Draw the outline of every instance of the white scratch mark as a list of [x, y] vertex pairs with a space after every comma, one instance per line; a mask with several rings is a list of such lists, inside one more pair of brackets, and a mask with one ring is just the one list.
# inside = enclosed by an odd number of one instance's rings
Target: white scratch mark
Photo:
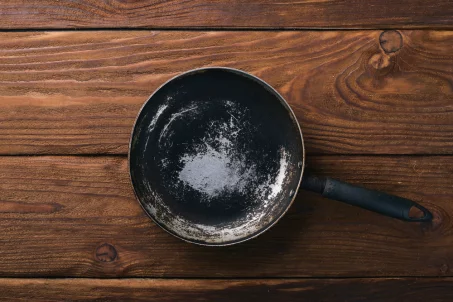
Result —
[[281, 150], [281, 154], [279, 171], [274, 183], [270, 185], [269, 186], [271, 190], [271, 192], [269, 196], [269, 198], [274, 198], [282, 191], [284, 179], [285, 179], [288, 163], [287, 158], [287, 154], [285, 150]]
[[182, 116], [184, 113], [192, 111], [198, 108], [195, 106], [182, 111], [172, 114], [172, 115], [169, 120], [169, 121], [164, 127], [160, 135], [158, 142], [160, 144], [162, 137], [164, 137], [165, 136], [167, 131], [168, 131], [168, 128], [173, 121], [177, 118]]
[[163, 105], [159, 107], [151, 122], [150, 123], [149, 127], [148, 125], [148, 130], [149, 132], [153, 131], [154, 128], [160, 116], [165, 110], [168, 106], [169, 105]]

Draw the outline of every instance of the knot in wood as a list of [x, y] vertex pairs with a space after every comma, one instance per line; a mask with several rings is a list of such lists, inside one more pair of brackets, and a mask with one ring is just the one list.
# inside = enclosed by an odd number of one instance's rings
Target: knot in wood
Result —
[[371, 57], [369, 61], [369, 63], [374, 69], [378, 70], [383, 69], [389, 66], [390, 66], [391, 62], [389, 56], [381, 53], [380, 54], [376, 54]]
[[403, 44], [403, 38], [401, 34], [398, 31], [394, 30], [390, 30], [382, 32], [379, 38], [380, 45], [384, 52], [388, 54], [397, 52], [398, 51], [402, 48]]
[[444, 263], [445, 264], [442, 264], [440, 268], [440, 272], [443, 274], [445, 274], [449, 271], [449, 267], [448, 265]]
[[117, 252], [115, 248], [111, 244], [105, 243], [97, 247], [95, 255], [96, 259], [97, 260], [101, 262], [111, 262], [117, 259]]

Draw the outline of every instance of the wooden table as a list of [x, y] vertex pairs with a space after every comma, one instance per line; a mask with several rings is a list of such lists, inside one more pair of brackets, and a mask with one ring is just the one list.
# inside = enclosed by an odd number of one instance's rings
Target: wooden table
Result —
[[[0, 297], [5, 300], [44, 301], [78, 300], [253, 301], [453, 301], [453, 73], [453, 1], [378, 1], [214, 0], [168, 1], [82, 0], [12, 0], [0, 2]], [[435, 214], [432, 224], [405, 223], [300, 191], [292, 208], [278, 224], [262, 236], [237, 246], [213, 248], [190, 245], [167, 234], [149, 220], [133, 196], [127, 169], [128, 140], [136, 114], [147, 97], [163, 82], [182, 71], [202, 66], [226, 66], [242, 69], [266, 80], [285, 96], [294, 110], [304, 133], [309, 165], [314, 172], [410, 198], [429, 208]]]

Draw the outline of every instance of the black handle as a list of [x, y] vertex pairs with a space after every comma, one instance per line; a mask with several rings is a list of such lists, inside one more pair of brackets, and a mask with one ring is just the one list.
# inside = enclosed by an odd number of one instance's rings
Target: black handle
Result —
[[[310, 175], [304, 175], [301, 187], [304, 189], [316, 192], [321, 194], [327, 198], [343, 202], [398, 219], [406, 221], [418, 222], [431, 221], [433, 217], [431, 213], [424, 207], [410, 200], [381, 192], [367, 189], [362, 187], [356, 186], [326, 177], [318, 177]], [[410, 211], [413, 206], [423, 212], [424, 217], [410, 217]]]

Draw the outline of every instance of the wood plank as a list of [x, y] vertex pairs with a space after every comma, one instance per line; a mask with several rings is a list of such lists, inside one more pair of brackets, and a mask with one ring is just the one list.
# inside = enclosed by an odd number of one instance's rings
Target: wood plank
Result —
[[453, 300], [453, 278], [383, 278], [381, 279], [288, 279], [212, 280], [194, 280], [132, 279], [108, 280], [87, 279], [0, 279], [1, 300], [10, 301], [156, 301], [259, 301], [348, 301], [352, 302], [375, 301], [401, 302], [406, 301], [416, 302], [420, 301], [441, 302]]
[[0, 276], [7, 277], [45, 276], [50, 277], [127, 277], [276, 277], [377, 276], [453, 276], [453, 234], [452, 230], [453, 202], [453, 157], [437, 156], [394, 157], [382, 156], [312, 156], [307, 159], [313, 172], [364, 185], [418, 201], [434, 212], [433, 224], [410, 223], [384, 217], [358, 208], [322, 198], [312, 193], [300, 192], [289, 212], [276, 226], [257, 238], [238, 245], [216, 248], [193, 245], [175, 238], [159, 228], [146, 216], [134, 198], [127, 171], [127, 160], [122, 157], [45, 157], [0, 157]]
[[373, 154], [453, 154], [453, 96], [451, 83], [453, 79], [453, 31], [403, 31], [401, 37], [399, 32], [360, 31], [252, 32], [190, 32], [96, 31], [91, 32], [40, 32], [0, 33], [0, 154], [127, 154], [130, 133], [136, 114], [143, 103], [154, 90], [172, 76], [190, 69], [205, 66], [227, 66], [245, 70], [264, 79], [279, 90], [287, 98], [301, 123], [308, 153]]
[[76, 1], [62, 0], [57, 2], [50, 0], [10, 0], [1, 2], [0, 9], [1, 13], [0, 28], [8, 29], [49, 28], [127, 28], [141, 27], [148, 28], [182, 28], [186, 27], [199, 28], [243, 28], [247, 27], [260, 28], [385, 28], [398, 27], [417, 28], [424, 27], [451, 28], [453, 24], [453, 6], [450, 0], [438, 0], [434, 2], [415, 0], [392, 1], [370, 0], [366, 1], [354, 0], [325, 1], [321, 0], [302, 1], [292, 0], [273, 1], [269, 0], [251, 0], [247, 1], [231, 0], [220, 0], [212, 1], [200, 0], [182, 1], [178, 0], [162, 1], [145, 0], [141, 1], [112, 1], [80, 0]]

